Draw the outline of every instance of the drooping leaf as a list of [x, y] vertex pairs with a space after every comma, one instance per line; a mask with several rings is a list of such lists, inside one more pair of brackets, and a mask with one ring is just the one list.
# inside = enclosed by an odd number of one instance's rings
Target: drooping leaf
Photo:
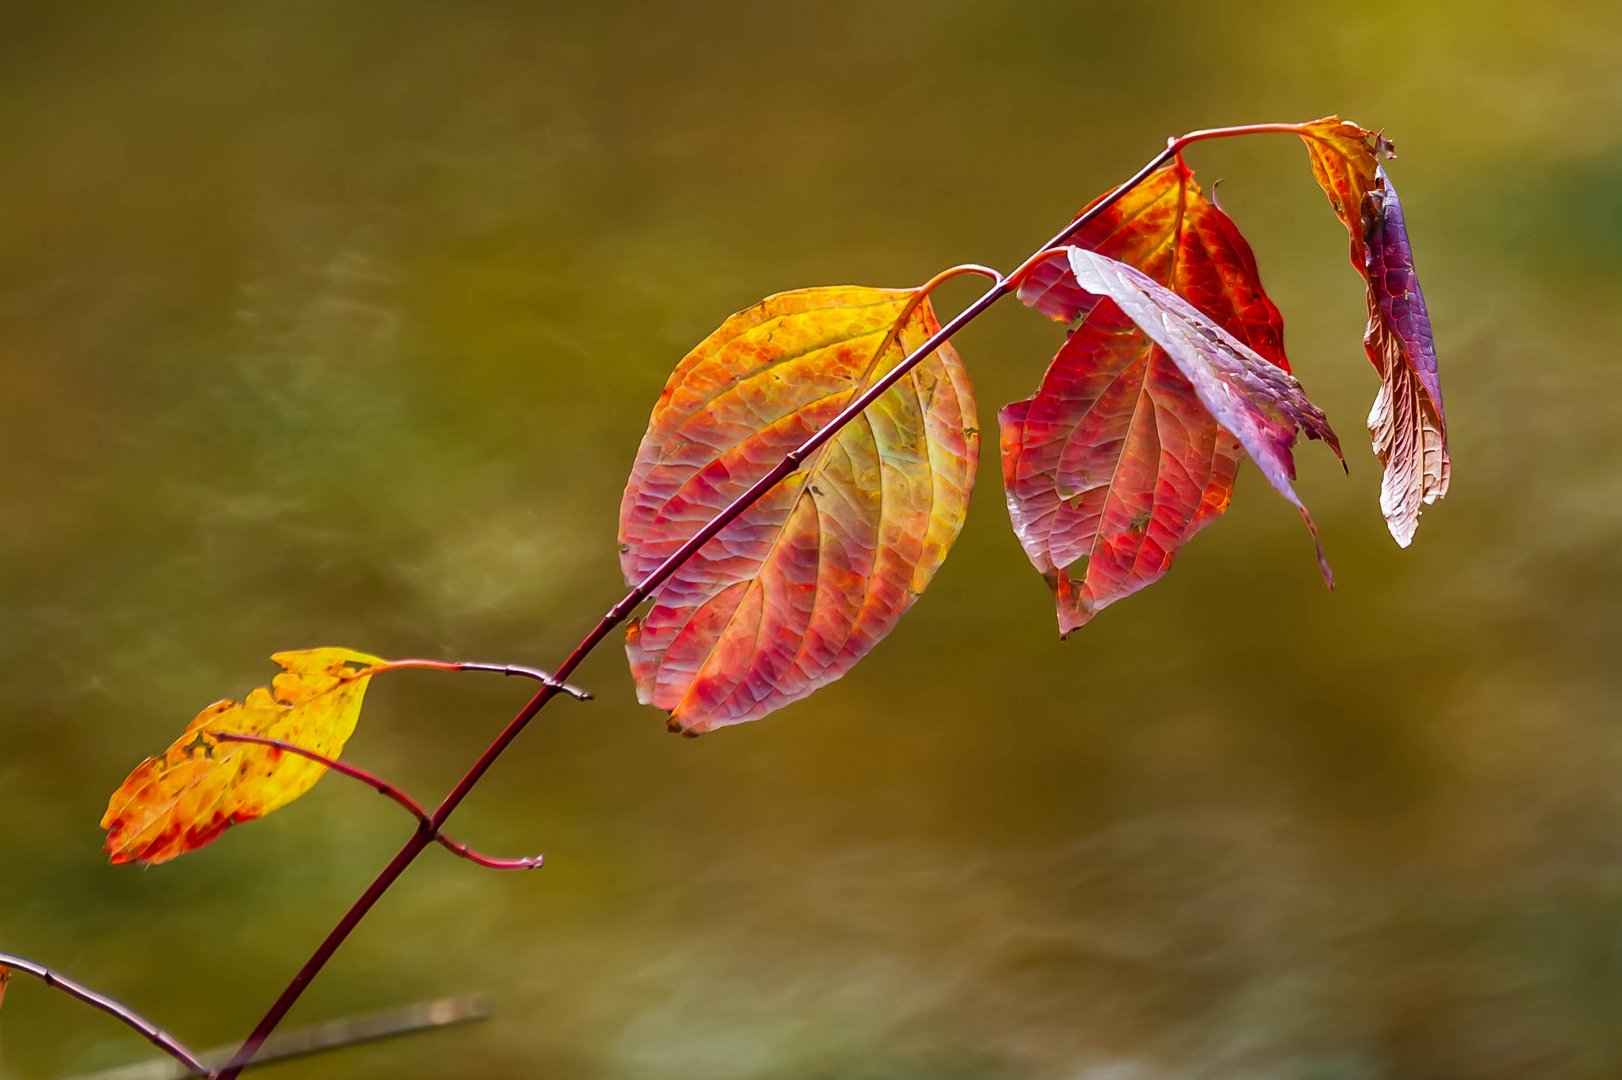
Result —
[[[1059, 321], [1086, 320], [1066, 340], [1033, 397], [1006, 407], [1000, 414], [1004, 479], [1011, 519], [1027, 554], [1055, 591], [1061, 633], [1067, 634], [1091, 619], [1099, 610], [1163, 577], [1183, 544], [1227, 508], [1242, 448], [1207, 411], [1174, 360], [1109, 304], [1079, 286], [1064, 254], [1037, 266], [1021, 283], [1020, 299]], [[1263, 290], [1250, 248], [1227, 215], [1206, 199], [1180, 159], [1153, 174], [1080, 230], [1074, 245], [1130, 264], [1181, 295], [1222, 328], [1268, 361], [1287, 372], [1280, 315]]]
[[149, 758], [137, 767], [112, 796], [100, 826], [108, 831], [104, 848], [115, 865], [135, 861], [155, 865], [207, 844], [233, 825], [258, 818], [291, 802], [311, 788], [327, 769], [309, 759], [258, 745], [216, 741], [221, 733], [251, 734], [296, 743], [330, 758], [338, 758], [355, 726], [370, 676], [389, 669], [389, 661], [340, 647], [277, 653], [271, 659], [283, 669], [268, 688], [256, 688], [242, 703], [220, 700], [201, 711], [162, 756]]
[[1396, 541], [1404, 547], [1411, 543], [1423, 505], [1445, 498], [1450, 480], [1450, 460], [1437, 364], [1428, 312], [1414, 268], [1402, 210], [1395, 191], [1382, 169], [1377, 170], [1377, 188], [1369, 194], [1373, 227], [1367, 242], [1367, 273], [1377, 305], [1365, 334], [1365, 346], [1371, 357], [1377, 357], [1382, 383], [1368, 421], [1375, 452], [1384, 465], [1381, 494], [1381, 510]]
[[1366, 281], [1369, 321], [1364, 340], [1367, 354], [1381, 377], [1381, 387], [1368, 421], [1375, 451], [1384, 467], [1380, 504], [1389, 529], [1401, 547], [1411, 543], [1423, 505], [1436, 502], [1446, 494], [1450, 478], [1446, 423], [1430, 322], [1415, 271], [1402, 208], [1380, 160], [1393, 155], [1391, 144], [1378, 134], [1332, 116], [1306, 124], [1302, 134], [1316, 178], [1349, 233], [1351, 261]]
[[[1293, 488], [1295, 472], [1292, 450], [1298, 430], [1312, 439], [1322, 439], [1340, 456], [1340, 446], [1323, 413], [1309, 400], [1293, 376], [1260, 356], [1181, 297], [1130, 265], [1081, 248], [1071, 248], [1068, 253], [1072, 274], [1081, 288], [1107, 298], [1173, 360], [1209, 415], [1238, 440], [1272, 486], [1300, 511], [1317, 545], [1317, 529]], [[1333, 577], [1319, 544], [1316, 552], [1325, 581], [1333, 586]]]
[[[682, 566], [653, 596], [650, 609], [628, 627], [627, 650], [640, 701], [669, 711], [671, 728], [693, 734], [758, 718], [841, 676], [893, 628], [931, 580], [961, 529], [974, 479], [978, 453], [975, 407], [966, 371], [952, 348], [943, 345]], [[678, 364], [654, 409], [622, 501], [619, 534], [626, 582], [636, 584], [708, 521], [938, 328], [932, 308], [916, 291], [827, 286], [778, 294], [727, 320]]]

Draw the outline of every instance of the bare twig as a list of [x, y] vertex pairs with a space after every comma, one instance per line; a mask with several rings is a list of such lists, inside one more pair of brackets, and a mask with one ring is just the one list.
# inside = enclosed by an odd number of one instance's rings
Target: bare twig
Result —
[[112, 1016], [140, 1034], [182, 1066], [184, 1070], [173, 1074], [180, 1077], [214, 1075], [196, 1055], [177, 1039], [117, 1000], [89, 988], [41, 964], [7, 953], [0, 953], [0, 966], [35, 977], [47, 985]]
[[[257, 1065], [302, 1057], [421, 1031], [482, 1020], [490, 1015], [486, 1003], [478, 997], [461, 996], [444, 998], [294, 1029], [268, 1040], [258, 1056]], [[176, 1062], [159, 1059], [80, 1076], [72, 1080], [182, 1080], [194, 1074]], [[234, 1043], [203, 1051], [199, 1056], [204, 1065], [223, 1066], [236, 1047]]]
[[550, 673], [538, 668], [523, 665], [457, 661], [442, 661], [417, 658], [390, 661], [386, 664], [389, 669], [404, 669], [411, 668], [442, 671], [470, 671], [487, 672], [532, 679], [581, 701], [593, 700], [594, 694], [568, 683], [560, 681]]

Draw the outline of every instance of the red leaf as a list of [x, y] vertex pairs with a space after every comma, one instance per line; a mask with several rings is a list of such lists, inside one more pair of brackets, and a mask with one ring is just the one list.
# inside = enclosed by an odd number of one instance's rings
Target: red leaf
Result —
[[1317, 180], [1348, 230], [1351, 261], [1366, 281], [1369, 321], [1364, 346], [1383, 383], [1368, 421], [1375, 451], [1384, 466], [1380, 504], [1389, 528], [1399, 545], [1406, 547], [1413, 538], [1422, 506], [1445, 497], [1450, 477], [1446, 424], [1430, 322], [1415, 271], [1402, 208], [1380, 161], [1393, 155], [1391, 144], [1378, 134], [1332, 116], [1308, 124], [1302, 133]]
[[[1057, 320], [1088, 319], [1066, 340], [1033, 398], [1008, 406], [1000, 413], [1004, 477], [1011, 518], [1023, 547], [1055, 591], [1061, 632], [1068, 634], [1106, 606], [1160, 579], [1192, 536], [1227, 508], [1241, 450], [1237, 440], [1210, 416], [1174, 360], [1110, 306], [1079, 287], [1064, 255], [1055, 255], [1024, 278], [1020, 298]], [[1230, 219], [1204, 197], [1180, 160], [1155, 173], [1083, 228], [1075, 245], [1130, 264], [1177, 293], [1270, 364], [1286, 370], [1280, 315], [1261, 287], [1252, 252]]]
[[[669, 710], [671, 727], [690, 734], [755, 719], [841, 676], [893, 628], [931, 580], [962, 526], [979, 454], [975, 410], [967, 376], [954, 350], [943, 345], [672, 575], [627, 634], [627, 648], [641, 701]], [[934, 313], [918, 292], [840, 287], [783, 292], [729, 319], [677, 366], [657, 404], [628, 482], [621, 511], [622, 568], [629, 584], [641, 580], [702, 526], [938, 328]]]

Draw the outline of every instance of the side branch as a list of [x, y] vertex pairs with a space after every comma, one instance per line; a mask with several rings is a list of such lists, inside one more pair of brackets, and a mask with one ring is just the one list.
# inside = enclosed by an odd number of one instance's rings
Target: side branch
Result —
[[504, 859], [488, 856], [452, 839], [433, 825], [427, 812], [413, 799], [395, 786], [371, 773], [304, 747], [279, 739], [248, 734], [222, 733], [215, 736], [216, 741], [259, 745], [296, 755], [320, 764], [335, 772], [364, 783], [401, 806], [417, 819], [420, 828], [429, 832], [433, 840], [454, 854], [486, 868], [502, 870], [521, 870], [540, 869], [544, 864], [544, 856]]
[[453, 672], [458, 671], [474, 671], [495, 673], [510, 677], [515, 676], [532, 679], [581, 701], [593, 700], [594, 695], [590, 692], [560, 680], [542, 669], [521, 665], [457, 661], [442, 661], [418, 658], [389, 661], [386, 669], [418, 669]]
[[143, 1036], [151, 1043], [190, 1070], [189, 1075], [210, 1077], [214, 1075], [195, 1054], [177, 1039], [121, 1003], [54, 971], [47, 967], [17, 956], [0, 952], [0, 966], [35, 977], [47, 985], [112, 1016]]

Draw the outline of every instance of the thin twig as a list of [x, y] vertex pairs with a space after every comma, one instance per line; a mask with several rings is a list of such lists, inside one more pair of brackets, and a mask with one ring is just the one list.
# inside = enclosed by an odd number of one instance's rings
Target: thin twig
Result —
[[44, 983], [112, 1016], [140, 1034], [187, 1069], [182, 1075], [212, 1077], [212, 1071], [203, 1064], [200, 1058], [177, 1039], [115, 999], [91, 989], [45, 966], [15, 955], [0, 952], [0, 966], [35, 977]]
[[[288, 1030], [267, 1041], [255, 1064], [264, 1064], [327, 1052], [369, 1042], [486, 1019], [490, 1011], [483, 998], [457, 995]], [[177, 1063], [159, 1059], [119, 1067], [74, 1078], [74, 1080], [183, 1080], [193, 1074]], [[200, 1052], [199, 1057], [204, 1064], [223, 1065], [236, 1048], [235, 1042]]]
[[434, 840], [453, 853], [478, 865], [497, 870], [528, 870], [541, 868], [544, 864], [544, 856], [504, 859], [488, 856], [454, 840], [432, 825], [428, 814], [414, 799], [392, 784], [371, 773], [304, 747], [280, 739], [240, 733], [221, 733], [213, 736], [219, 742], [254, 744], [294, 754], [322, 765], [340, 774], [362, 782], [395, 802], [417, 818], [421, 828], [430, 831]]
[[542, 669], [523, 665], [457, 661], [443, 661], [419, 658], [387, 661], [387, 669], [421, 669], [441, 671], [476, 671], [528, 678], [554, 688], [578, 700], [585, 701], [592, 700], [594, 696], [590, 692], [560, 680]]
[[[431, 827], [439, 829], [502, 754], [586, 658], [625, 618], [691, 557], [790, 474], [938, 348], [1013, 289], [1015, 284], [1054, 247], [1061, 246], [1191, 142], [1238, 135], [1302, 130], [1300, 125], [1265, 124], [1233, 128], [1201, 130], [1168, 140], [1167, 145], [1130, 178], [1080, 214], [1053, 237], [1041, 245], [1009, 275], [995, 280], [992, 286], [879, 379], [853, 398], [839, 413], [714, 516], [690, 538], [616, 602], [558, 666], [555, 673], [498, 734], [430, 816]], [[429, 843], [432, 836], [419, 828], [371, 882], [302, 965], [220, 1075], [220, 1080], [234, 1080], [361, 920]]]

